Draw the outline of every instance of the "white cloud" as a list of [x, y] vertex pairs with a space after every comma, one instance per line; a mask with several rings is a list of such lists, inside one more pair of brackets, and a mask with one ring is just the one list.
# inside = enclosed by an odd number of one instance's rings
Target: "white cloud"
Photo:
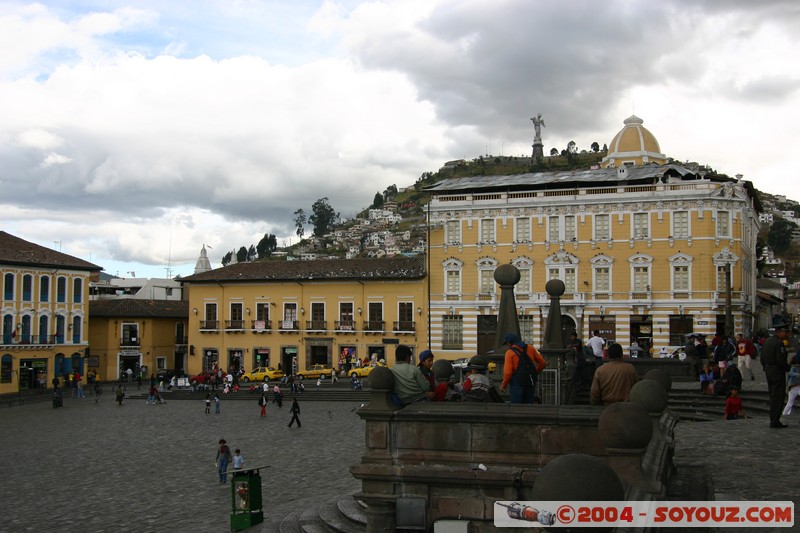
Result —
[[173, 235], [172, 264], [193, 264], [203, 242], [222, 252], [257, 242], [266, 231], [286, 240], [293, 235], [292, 212], [325, 196], [342, 215], [353, 215], [389, 185], [406, 186], [451, 158], [473, 158], [486, 152], [519, 155], [531, 153], [531, 115], [543, 112], [545, 149], [565, 147], [571, 139], [587, 150], [591, 142], [608, 143], [632, 112], [642, 117], [668, 156], [708, 164], [724, 173], [741, 173], [766, 192], [783, 192], [795, 176], [789, 155], [800, 140], [795, 126], [800, 100], [800, 76], [790, 68], [798, 54], [798, 9], [793, 2], [729, 3], [667, 1], [557, 2], [437, 0], [362, 2], [355, 0], [293, 3], [201, 0], [191, 5], [144, 0], [131, 9], [121, 0], [112, 0], [88, 12], [75, 5], [5, 4], [0, 10], [0, 126], [0, 179], [3, 189], [0, 223], [24, 238], [70, 242], [70, 249], [108, 260], [163, 265], [170, 260], [168, 236]]

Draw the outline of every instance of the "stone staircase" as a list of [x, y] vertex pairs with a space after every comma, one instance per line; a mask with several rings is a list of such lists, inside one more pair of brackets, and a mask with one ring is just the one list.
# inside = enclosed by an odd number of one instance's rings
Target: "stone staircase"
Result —
[[299, 510], [283, 517], [270, 517], [265, 520], [265, 525], [259, 530], [264, 533], [357, 533], [366, 531], [366, 510], [364, 505], [352, 496], [342, 496], [302, 510]]

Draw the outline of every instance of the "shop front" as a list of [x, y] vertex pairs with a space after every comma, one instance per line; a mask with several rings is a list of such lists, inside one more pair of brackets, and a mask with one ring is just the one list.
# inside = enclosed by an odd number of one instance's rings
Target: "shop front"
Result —
[[255, 347], [253, 350], [253, 368], [264, 367], [270, 367], [270, 348], [264, 347]]
[[213, 371], [218, 368], [219, 358], [219, 354], [217, 348], [203, 348], [203, 370], [209, 372]]
[[142, 353], [137, 350], [121, 350], [118, 355], [119, 378], [127, 381], [128, 371], [129, 368], [131, 371], [131, 376], [135, 376], [141, 369], [142, 357]]
[[589, 317], [589, 328], [590, 334], [597, 330], [600, 336], [605, 340], [607, 344], [617, 342], [616, 335], [616, 331], [617, 327], [616, 322], [616, 318], [613, 316], [599, 315], [601, 316], [594, 315]]
[[638, 346], [638, 357], [647, 357], [651, 356], [653, 324], [652, 323], [652, 315], [631, 315], [630, 320], [630, 331], [631, 333], [630, 346]]
[[47, 364], [48, 360], [45, 358], [29, 358], [20, 360], [19, 385], [19, 390], [33, 390], [39, 388], [43, 388], [48, 385]]
[[299, 366], [297, 354], [297, 346], [281, 346], [281, 355], [280, 360], [285, 373], [288, 374], [295, 374], [299, 371]]

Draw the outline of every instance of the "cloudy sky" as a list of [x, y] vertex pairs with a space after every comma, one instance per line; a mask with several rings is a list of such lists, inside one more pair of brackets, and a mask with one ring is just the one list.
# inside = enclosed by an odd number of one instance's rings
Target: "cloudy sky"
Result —
[[609, 142], [632, 112], [641, 117], [670, 157], [704, 163], [731, 176], [740, 172], [760, 190], [800, 199], [792, 156], [800, 144], [800, 1], [730, 1], [454, 0], [317, 1], [303, 0], [83, 0], [31, 2], [0, 2], [0, 229], [96, 263], [112, 274], [159, 277], [191, 274], [201, 246], [207, 244], [214, 267], [226, 251], [258, 242], [265, 233], [277, 234], [280, 245], [295, 241], [292, 213], [325, 196], [341, 216], [353, 216], [389, 185], [404, 187], [451, 159], [530, 154], [533, 130], [529, 117], [543, 113], [545, 154], [574, 140], [580, 149]]

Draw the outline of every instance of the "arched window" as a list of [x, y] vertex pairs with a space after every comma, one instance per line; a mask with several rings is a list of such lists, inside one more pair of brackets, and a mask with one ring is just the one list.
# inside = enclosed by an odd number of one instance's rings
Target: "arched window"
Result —
[[9, 314], [3, 315], [3, 328], [2, 332], [3, 338], [3, 344], [11, 344], [16, 336], [14, 323], [13, 320], [13, 315]]
[[41, 315], [39, 319], [39, 344], [48, 344], [49, 338], [49, 320], [47, 315]]
[[32, 291], [33, 279], [32, 275], [27, 274], [23, 276], [22, 285], [22, 300], [28, 302], [32, 301]]
[[650, 296], [652, 282], [651, 279], [653, 258], [644, 254], [635, 254], [628, 259], [631, 266], [631, 298], [645, 298]]
[[460, 299], [461, 291], [461, 274], [463, 266], [462, 262], [454, 258], [450, 258], [442, 263], [445, 276], [445, 283], [444, 292], [447, 299]]
[[82, 317], [78, 316], [74, 316], [72, 322], [71, 326], [72, 334], [72, 342], [77, 344], [81, 342], [81, 331]]
[[519, 270], [520, 276], [520, 280], [514, 287], [514, 291], [516, 299], [529, 299], [529, 295], [532, 291], [532, 271], [533, 261], [525, 256], [512, 260], [511, 264]]
[[479, 280], [479, 299], [493, 299], [496, 288], [496, 283], [494, 279], [494, 272], [497, 267], [497, 261], [492, 258], [485, 257], [478, 260], [477, 264]]
[[691, 289], [691, 275], [692, 257], [686, 254], [678, 253], [669, 258], [671, 273], [671, 289], [673, 292], [673, 298], [689, 298]]
[[0, 360], [0, 383], [11, 383], [12, 379], [12, 356], [9, 354], [4, 354]]
[[14, 300], [14, 274], [10, 273], [6, 273], [4, 277], [4, 285], [3, 296], [4, 300]]
[[62, 276], [57, 278], [57, 302], [62, 303], [66, 302], [67, 282], [65, 277]]
[[73, 281], [73, 303], [81, 303], [82, 299], [82, 292], [83, 280], [80, 278], [75, 278]]
[[559, 279], [563, 281], [565, 285], [565, 293], [573, 293], [577, 292], [577, 273], [578, 258], [572, 254], [563, 251], [559, 251], [545, 259], [546, 274], [545, 279], [548, 281], [554, 279]]
[[40, 299], [39, 297], [40, 302], [49, 302], [50, 284], [50, 276], [42, 276], [40, 280]]

